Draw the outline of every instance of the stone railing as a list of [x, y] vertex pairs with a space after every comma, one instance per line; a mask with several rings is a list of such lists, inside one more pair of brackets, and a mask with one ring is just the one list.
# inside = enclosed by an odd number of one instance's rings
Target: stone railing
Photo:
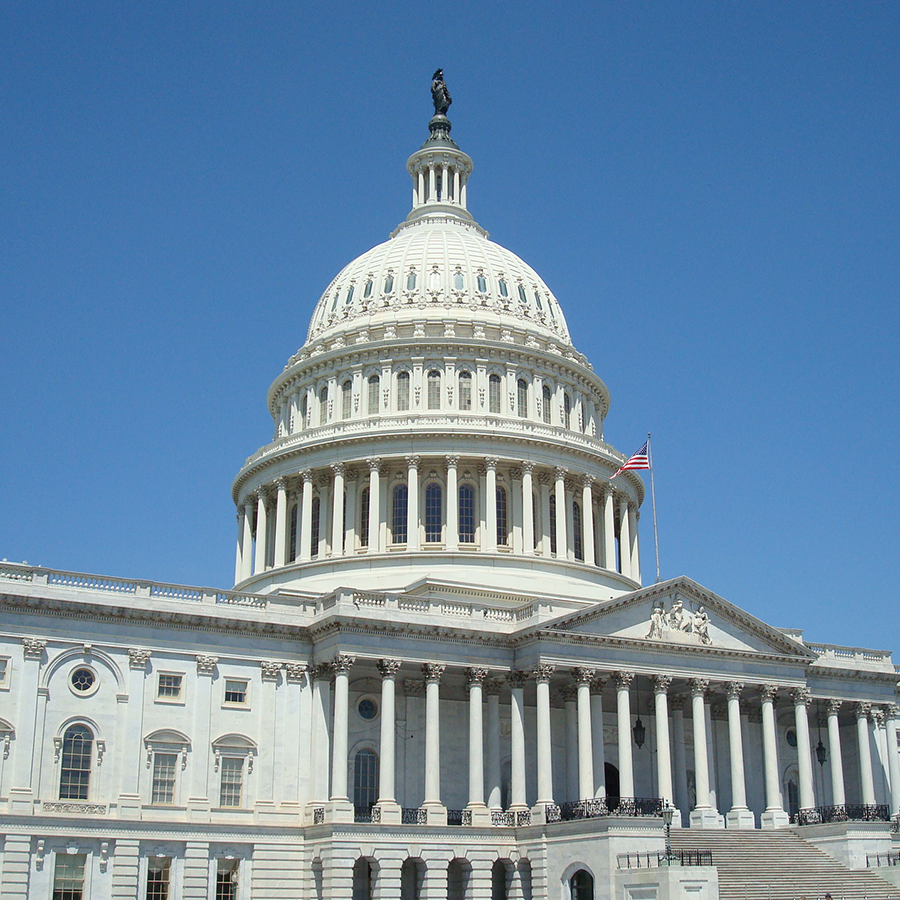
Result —
[[101, 815], [105, 816], [107, 813], [107, 805], [94, 803], [71, 801], [63, 801], [57, 802], [45, 801], [42, 805], [42, 811], [46, 813], [56, 813], [71, 814], [80, 816], [85, 815]]
[[662, 811], [662, 801], [657, 798], [602, 798], [598, 799], [587, 799], [563, 803], [554, 810], [555, 818], [551, 819], [550, 806], [548, 806], [547, 821], [569, 821], [579, 819], [612, 816], [626, 816], [630, 817], [659, 816]]
[[672, 851], [668, 855], [663, 851], [654, 851], [632, 852], [617, 854], [617, 865], [618, 869], [651, 868], [668, 865], [693, 866], [713, 866], [712, 850], [689, 849]]
[[519, 827], [529, 826], [531, 823], [531, 813], [529, 809], [524, 809], [520, 810], [491, 810], [491, 825], [496, 826]]
[[867, 868], [879, 867], [883, 867], [887, 866], [892, 867], [900, 866], [900, 853], [894, 852], [892, 853], [885, 853], [867, 854], [866, 859]]
[[472, 811], [469, 809], [463, 809], [455, 810], [447, 809], [447, 824], [454, 826], [471, 826], [472, 822]]
[[838, 822], [875, 821], [890, 821], [889, 809], [887, 805], [873, 805], [852, 804], [844, 805], [825, 806], [801, 810], [791, 817], [791, 823], [802, 826], [806, 825], [825, 824]]
[[427, 814], [425, 808], [402, 808], [401, 813], [401, 824], [410, 825], [424, 825], [427, 821]]
[[860, 665], [871, 668], [872, 664], [885, 668], [889, 671], [900, 671], [900, 667], [895, 667], [892, 661], [891, 651], [883, 651], [837, 645], [804, 642], [804, 646], [816, 654], [824, 662], [831, 662], [842, 667], [854, 667]]

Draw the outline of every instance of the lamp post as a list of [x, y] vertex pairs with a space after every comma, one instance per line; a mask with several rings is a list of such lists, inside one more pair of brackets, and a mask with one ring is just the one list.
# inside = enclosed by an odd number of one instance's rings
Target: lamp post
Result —
[[665, 859], [664, 861], [666, 865], [674, 865], [676, 858], [671, 848], [670, 831], [675, 812], [675, 808], [667, 799], [662, 809], [662, 815], [665, 827]]

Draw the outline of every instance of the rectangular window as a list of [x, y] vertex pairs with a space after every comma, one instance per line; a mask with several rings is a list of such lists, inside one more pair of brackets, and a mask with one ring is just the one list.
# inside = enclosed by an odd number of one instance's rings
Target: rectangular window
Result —
[[223, 757], [220, 762], [221, 776], [219, 806], [224, 807], [239, 808], [242, 804], [242, 788], [244, 759], [240, 757]]
[[519, 417], [526, 418], [528, 414], [527, 403], [527, 384], [523, 379], [519, 379], [517, 383], [517, 412]]
[[409, 410], [410, 398], [410, 376], [408, 372], [400, 372], [397, 377], [398, 407], [398, 411], [405, 411]]
[[378, 376], [370, 376], [368, 383], [368, 413], [370, 416], [377, 415], [379, 411], [379, 396], [380, 380]]
[[57, 853], [55, 859], [55, 864], [53, 888], [53, 900], [83, 900], [86, 858], [86, 854], [79, 854]]
[[160, 673], [158, 677], [158, 689], [157, 696], [159, 699], [172, 700], [181, 700], [183, 677], [181, 674]]
[[153, 765], [151, 799], [152, 805], [172, 805], [174, 801], [176, 770], [178, 758], [177, 754], [158, 752], [154, 754]]
[[9, 658], [0, 658], [0, 687], [5, 687], [7, 684], [9, 673]]
[[549, 499], [549, 524], [550, 550], [552, 554], [556, 554], [557, 550], [556, 515], [556, 498], [552, 494]]
[[145, 900], [169, 900], [170, 892], [171, 859], [163, 858], [151, 858], [148, 863], [148, 873]]
[[471, 374], [467, 372], [461, 372], [459, 378], [459, 409], [463, 411], [468, 411], [472, 409], [472, 381]]
[[239, 860], [220, 859], [217, 864], [215, 900], [238, 900]]
[[397, 544], [405, 544], [407, 540], [408, 491], [406, 485], [398, 485], [393, 492], [392, 527], [392, 543]]
[[248, 682], [245, 680], [240, 680], [226, 679], [224, 701], [226, 704], [239, 705], [246, 705], [248, 698]]
[[430, 410], [439, 410], [441, 406], [441, 399], [440, 395], [441, 387], [441, 377], [439, 371], [433, 370], [429, 372], [427, 382], [427, 408]]
[[497, 541], [498, 546], [507, 546], [508, 540], [508, 510], [506, 489], [501, 488], [497, 488], [496, 493], [496, 519]]
[[493, 414], [499, 414], [501, 411], [501, 380], [499, 375], [491, 375], [489, 381], [489, 411]]
[[360, 508], [359, 534], [360, 548], [367, 548], [369, 544], [369, 488], [365, 488], [361, 493]]

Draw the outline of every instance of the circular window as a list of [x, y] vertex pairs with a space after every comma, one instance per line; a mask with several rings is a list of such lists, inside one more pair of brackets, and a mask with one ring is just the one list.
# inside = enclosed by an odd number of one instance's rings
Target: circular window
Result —
[[788, 729], [786, 733], [786, 740], [789, 746], [793, 748], [797, 748], [797, 737], [795, 729]]
[[70, 683], [73, 690], [76, 694], [83, 695], [87, 695], [91, 693], [95, 690], [97, 683], [95, 673], [89, 668], [81, 667], [74, 670], [70, 677]]
[[368, 720], [374, 719], [378, 713], [378, 707], [374, 700], [368, 698], [364, 698], [359, 703], [357, 709], [361, 718]]

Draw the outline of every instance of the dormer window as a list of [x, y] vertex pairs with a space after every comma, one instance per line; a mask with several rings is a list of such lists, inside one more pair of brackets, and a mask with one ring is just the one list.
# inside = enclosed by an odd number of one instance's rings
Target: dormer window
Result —
[[371, 296], [373, 288], [373, 282], [371, 278], [366, 281], [363, 294], [364, 298], [368, 298]]
[[518, 294], [520, 303], [524, 306], [527, 306], [527, 299], [525, 290], [523, 286], [519, 284], [518, 289]]
[[535, 289], [533, 294], [536, 304], [538, 310], [542, 310], [543, 308], [539, 292]]
[[464, 289], [464, 278], [461, 272], [457, 271], [453, 277], [453, 284], [455, 290], [460, 291]]
[[502, 297], [507, 298], [508, 296], [508, 286], [506, 281], [502, 277], [498, 283], [499, 290]]
[[347, 292], [345, 303], [348, 307], [352, 302], [354, 293], [354, 285], [351, 284]]
[[477, 277], [477, 288], [478, 292], [482, 293], [486, 293], [487, 289], [486, 278], [480, 273]]
[[409, 292], [415, 290], [416, 286], [416, 271], [410, 271], [407, 277], [406, 288]]
[[394, 279], [392, 274], [388, 274], [385, 279], [384, 286], [384, 293], [388, 294], [392, 293], [394, 285]]

